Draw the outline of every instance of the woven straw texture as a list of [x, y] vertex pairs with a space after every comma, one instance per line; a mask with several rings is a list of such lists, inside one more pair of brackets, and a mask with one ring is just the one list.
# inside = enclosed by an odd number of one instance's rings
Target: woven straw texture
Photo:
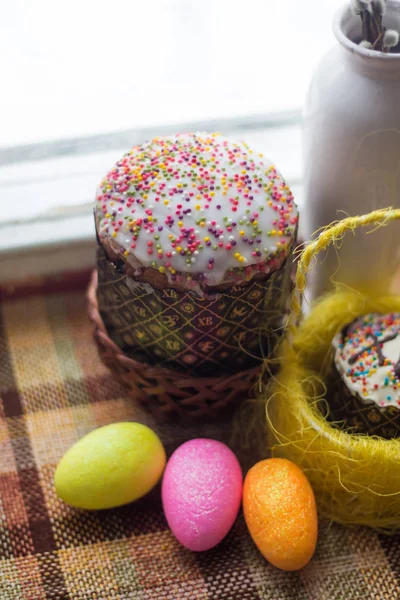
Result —
[[111, 369], [116, 379], [124, 385], [129, 395], [146, 407], [159, 419], [165, 420], [177, 417], [201, 419], [205, 417], [214, 418], [222, 414], [245, 398], [248, 394], [257, 395], [257, 383], [260, 378], [261, 366], [218, 377], [197, 377], [175, 372], [168, 368], [152, 366], [144, 362], [139, 362], [127, 356], [114, 342], [109, 336], [100, 313], [97, 298], [97, 272], [94, 271], [88, 290], [88, 299], [89, 317], [93, 324], [93, 333], [100, 357], [106, 366]]
[[[366, 529], [348, 530], [336, 525], [322, 525], [316, 554], [310, 565], [299, 573], [283, 573], [267, 564], [257, 551], [248, 534], [241, 515], [224, 543], [212, 551], [196, 555], [180, 547], [169, 531], [161, 510], [159, 487], [141, 501], [122, 508], [100, 512], [77, 511], [64, 505], [55, 495], [52, 480], [56, 464], [68, 447], [85, 434], [97, 427], [120, 420], [138, 420], [154, 428], [162, 438], [168, 453], [188, 438], [206, 436], [232, 443], [232, 425], [229, 421], [199, 426], [159, 425], [130, 399], [99, 359], [91, 333], [84, 289], [72, 291], [73, 281], [65, 291], [57, 281], [57, 293], [47, 281], [42, 288], [25, 290], [30, 294], [3, 298], [0, 314], [0, 600], [123, 600], [353, 600], [357, 599], [392, 600], [400, 598], [400, 537], [386, 538]], [[245, 470], [258, 458], [250, 449], [233, 445]]]

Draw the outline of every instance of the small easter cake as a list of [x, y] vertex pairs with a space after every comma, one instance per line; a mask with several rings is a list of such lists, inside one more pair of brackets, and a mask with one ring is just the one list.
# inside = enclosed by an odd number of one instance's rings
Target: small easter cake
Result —
[[281, 322], [291, 285], [290, 260], [297, 233], [298, 212], [289, 188], [273, 164], [242, 142], [229, 140], [218, 134], [197, 133], [160, 137], [132, 149], [119, 160], [102, 181], [96, 194], [95, 215], [98, 244], [98, 298], [101, 315], [110, 337], [129, 357], [141, 362], [198, 375], [218, 375], [248, 368], [270, 351], [271, 341], [261, 343], [260, 331], [265, 328], [268, 319], [273, 319], [270, 330], [276, 332]]
[[400, 436], [400, 313], [392, 313], [384, 315], [372, 313], [358, 318], [340, 332], [334, 339], [334, 364], [332, 381], [328, 387], [328, 397], [331, 420], [344, 422], [344, 426], [355, 433], [365, 433], [390, 438]]

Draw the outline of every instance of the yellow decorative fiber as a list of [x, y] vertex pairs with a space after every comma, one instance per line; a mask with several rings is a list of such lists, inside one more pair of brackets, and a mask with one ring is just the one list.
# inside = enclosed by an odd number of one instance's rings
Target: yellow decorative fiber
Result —
[[287, 457], [299, 465], [306, 473], [314, 489], [321, 515], [346, 525], [366, 525], [388, 531], [400, 530], [400, 438], [390, 440], [364, 435], [352, 435], [333, 427], [324, 417], [326, 410], [324, 376], [330, 364], [332, 338], [344, 326], [357, 317], [370, 312], [386, 313], [400, 310], [400, 296], [391, 295], [376, 297], [373, 292], [367, 297], [355, 291], [342, 288], [328, 294], [313, 305], [308, 316], [301, 322], [301, 299], [306, 285], [307, 273], [314, 257], [331, 244], [338, 243], [345, 234], [359, 227], [384, 226], [400, 217], [400, 210], [386, 209], [372, 212], [368, 215], [345, 219], [324, 229], [316, 240], [309, 243], [300, 256], [286, 337], [280, 349], [280, 371], [265, 390], [266, 412], [273, 455]]

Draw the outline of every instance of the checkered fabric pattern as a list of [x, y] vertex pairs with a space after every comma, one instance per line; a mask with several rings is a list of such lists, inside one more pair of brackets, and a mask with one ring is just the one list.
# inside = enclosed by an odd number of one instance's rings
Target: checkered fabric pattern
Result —
[[[26, 294], [2, 299], [0, 314], [0, 600], [114, 600], [118, 599], [165, 600], [393, 600], [400, 597], [400, 538], [388, 538], [366, 529], [352, 530], [324, 523], [321, 527], [317, 552], [310, 565], [298, 573], [284, 573], [269, 565], [258, 552], [247, 532], [241, 514], [227, 538], [215, 550], [196, 554], [182, 548], [168, 529], [161, 507], [159, 486], [141, 501], [118, 509], [96, 512], [85, 512], [68, 507], [57, 498], [53, 485], [53, 474], [57, 463], [69, 446], [93, 429], [116, 421], [137, 420], [152, 426], [161, 437], [169, 454], [187, 438], [202, 436], [220, 439], [232, 445], [232, 423], [228, 422], [189, 427], [171, 424], [158, 424], [131, 401], [98, 359], [87, 316], [84, 290], [55, 290], [47, 283]], [[258, 458], [243, 444], [233, 444], [245, 470]]]

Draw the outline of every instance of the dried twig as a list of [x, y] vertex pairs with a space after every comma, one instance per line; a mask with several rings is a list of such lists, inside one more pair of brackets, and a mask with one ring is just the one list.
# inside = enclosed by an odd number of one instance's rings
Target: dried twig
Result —
[[378, 37], [375, 41], [374, 44], [372, 44], [371, 48], [372, 50], [376, 50], [378, 45], [379, 45], [382, 40], [382, 39], [384, 35], [384, 31], [381, 31], [381, 32]]
[[[386, 0], [351, 0], [351, 7], [354, 14], [360, 17], [362, 25], [362, 40], [360, 44], [362, 47], [378, 51], [389, 52], [399, 44], [400, 34], [395, 30], [387, 30], [383, 25], [382, 19], [386, 9]], [[389, 31], [389, 37], [385, 36]]]

